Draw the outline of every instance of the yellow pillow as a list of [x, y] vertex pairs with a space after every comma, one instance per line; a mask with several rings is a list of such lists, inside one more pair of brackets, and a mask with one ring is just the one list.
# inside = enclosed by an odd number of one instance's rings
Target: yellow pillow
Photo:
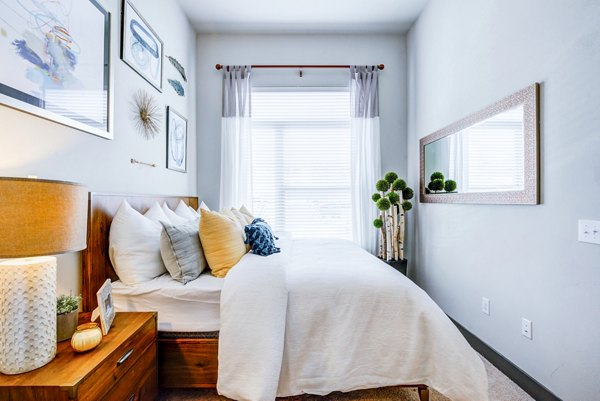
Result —
[[201, 215], [199, 231], [201, 241], [205, 256], [214, 277], [225, 277], [228, 272], [246, 253], [246, 247], [240, 233], [238, 223], [232, 219], [217, 212], [200, 209]]

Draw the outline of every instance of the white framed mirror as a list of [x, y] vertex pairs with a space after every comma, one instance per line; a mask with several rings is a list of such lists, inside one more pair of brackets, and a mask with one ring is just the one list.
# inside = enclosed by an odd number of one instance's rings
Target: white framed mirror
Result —
[[535, 83], [471, 115], [425, 137], [420, 140], [420, 202], [435, 203], [525, 204], [540, 204], [539, 185], [539, 84]]

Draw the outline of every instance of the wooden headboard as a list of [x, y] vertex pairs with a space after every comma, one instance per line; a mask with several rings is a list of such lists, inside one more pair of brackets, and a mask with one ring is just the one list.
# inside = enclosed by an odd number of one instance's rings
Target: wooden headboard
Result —
[[198, 198], [185, 196], [135, 195], [112, 194], [102, 193], [89, 193], [87, 248], [83, 253], [82, 270], [82, 308], [84, 312], [92, 311], [97, 305], [96, 293], [108, 277], [113, 281], [118, 279], [108, 255], [109, 241], [109, 231], [112, 220], [123, 201], [127, 200], [132, 207], [144, 214], [156, 201], [160, 204], [166, 202], [171, 209], [175, 209], [180, 200], [197, 210], [198, 206]]

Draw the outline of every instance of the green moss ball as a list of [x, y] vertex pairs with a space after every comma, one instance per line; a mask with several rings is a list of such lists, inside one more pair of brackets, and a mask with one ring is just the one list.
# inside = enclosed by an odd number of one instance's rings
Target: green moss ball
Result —
[[376, 182], [376, 189], [379, 191], [384, 192], [390, 189], [390, 183], [387, 181], [383, 179]]
[[407, 186], [406, 182], [402, 179], [397, 179], [393, 182], [392, 187], [395, 191], [403, 191]]
[[443, 173], [439, 172], [434, 172], [431, 176], [431, 181], [438, 179], [444, 180], [444, 176]]
[[425, 188], [425, 194], [430, 194], [431, 192], [432, 191], [428, 188]]
[[439, 191], [443, 189], [444, 187], [444, 181], [441, 179], [434, 179], [428, 184], [428, 188], [432, 191]]
[[446, 192], [450, 192], [455, 191], [457, 187], [457, 183], [453, 180], [447, 180], [444, 185], [444, 189]]
[[375, 228], [381, 228], [383, 227], [383, 223], [382, 219], [378, 218], [373, 221], [373, 224]]
[[398, 175], [394, 172], [387, 172], [384, 177], [386, 181], [388, 181], [391, 185], [397, 178], [398, 180]]
[[413, 198], [414, 194], [414, 192], [412, 188], [408, 187], [402, 191], [402, 195], [404, 200], [409, 200]]
[[382, 196], [378, 193], [375, 193], [373, 194], [371, 199], [375, 202], [377, 202], [381, 197]]
[[398, 193], [394, 192], [390, 192], [387, 196], [391, 204], [394, 205], [398, 203], [400, 199], [400, 195]]
[[402, 203], [402, 207], [404, 211], [408, 211], [412, 209], [413, 206], [411, 202], [409, 201], [405, 201], [403, 202]]
[[377, 201], [377, 206], [379, 210], [384, 211], [388, 210], [391, 206], [390, 200], [386, 197], [383, 197]]

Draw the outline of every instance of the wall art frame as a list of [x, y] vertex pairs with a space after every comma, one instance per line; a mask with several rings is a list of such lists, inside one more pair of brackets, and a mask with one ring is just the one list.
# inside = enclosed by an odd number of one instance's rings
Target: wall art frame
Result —
[[130, 0], [123, 0], [121, 32], [121, 59], [137, 73], [161, 93], [162, 91], [164, 46], [162, 41], [154, 30], [133, 5]]
[[5, 3], [0, 4], [0, 30], [6, 40], [0, 41], [0, 104], [73, 128], [108, 139], [113, 139], [113, 66], [110, 55], [111, 31], [111, 14], [96, 0], [57, 0], [44, 5], [31, 0], [23, 0], [9, 6]]
[[172, 107], [168, 106], [167, 109], [167, 168], [173, 170], [181, 172], [187, 172], [187, 119], [175, 111]]

